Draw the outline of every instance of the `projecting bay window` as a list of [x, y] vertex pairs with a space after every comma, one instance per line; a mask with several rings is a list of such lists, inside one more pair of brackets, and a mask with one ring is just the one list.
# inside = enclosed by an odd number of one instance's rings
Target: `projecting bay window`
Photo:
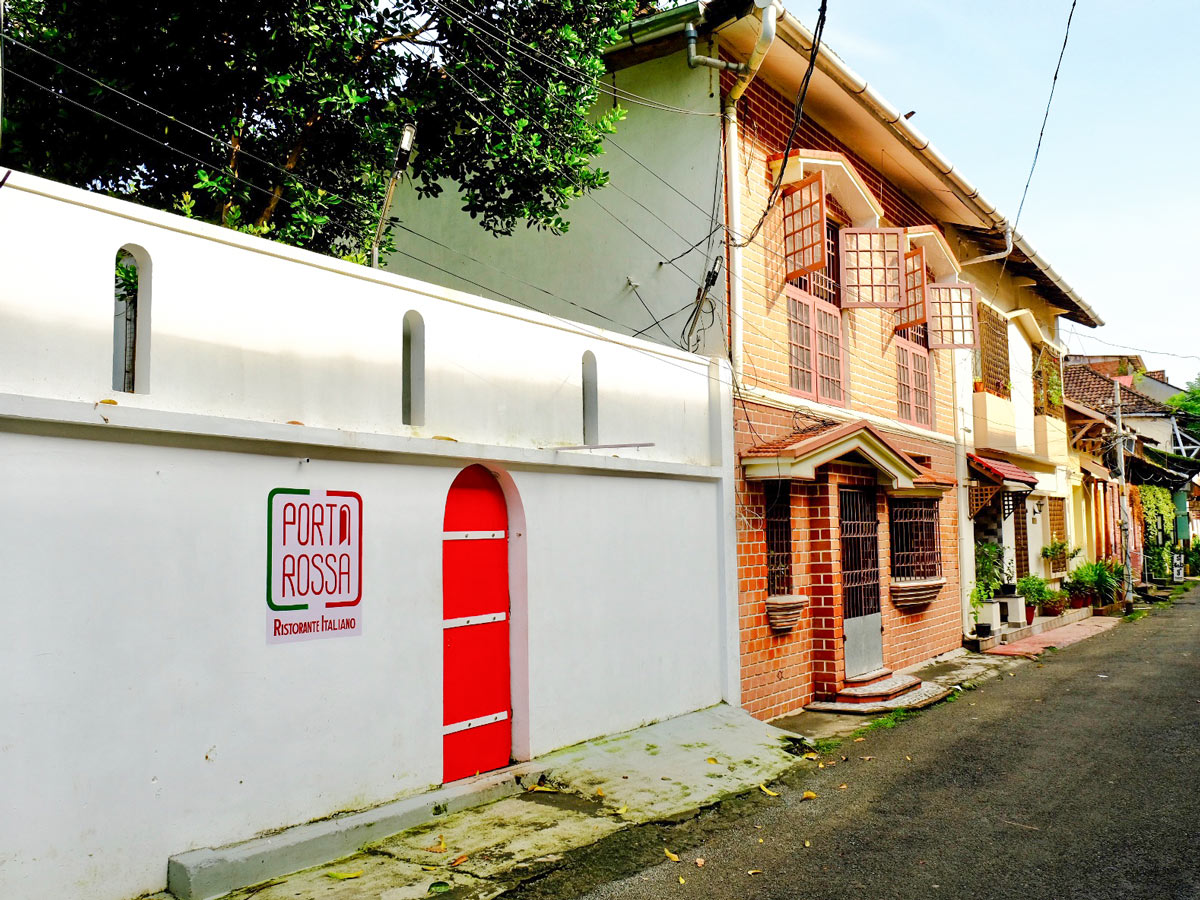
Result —
[[929, 581], [942, 578], [939, 519], [939, 500], [934, 498], [892, 498], [889, 503], [891, 550], [891, 582]]

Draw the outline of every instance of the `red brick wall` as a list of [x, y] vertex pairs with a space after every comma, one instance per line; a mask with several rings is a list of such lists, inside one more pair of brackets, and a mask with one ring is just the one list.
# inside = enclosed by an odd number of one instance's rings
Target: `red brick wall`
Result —
[[[800, 622], [791, 632], [779, 634], [769, 628], [766, 613], [767, 579], [765, 535], [763, 526], [764, 494], [762, 483], [746, 480], [739, 469], [737, 485], [737, 546], [743, 706], [758, 718], [769, 719], [797, 711], [814, 699], [832, 696], [842, 685], [845, 672], [842, 641], [837, 488], [843, 485], [868, 486], [877, 484], [872, 467], [842, 461], [821, 468], [823, 479], [813, 483], [794, 481], [791, 487], [794, 590], [811, 598]], [[879, 491], [878, 500], [884, 662], [887, 667], [899, 670], [961, 645], [958, 569], [957, 510], [955, 492], [946, 492], [940, 505], [943, 572], [948, 582], [934, 602], [914, 612], [901, 611], [888, 600], [890, 561], [886, 493]], [[792, 411], [747, 401], [734, 406], [737, 450], [788, 435], [798, 425]], [[952, 477], [955, 469], [952, 445], [891, 432], [886, 437], [903, 451], [929, 457], [933, 471]]]

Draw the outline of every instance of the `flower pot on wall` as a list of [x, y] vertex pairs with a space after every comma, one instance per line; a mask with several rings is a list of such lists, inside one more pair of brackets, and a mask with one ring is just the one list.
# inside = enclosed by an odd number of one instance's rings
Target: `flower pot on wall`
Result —
[[769, 626], [773, 631], [786, 632], [793, 630], [800, 620], [804, 609], [809, 599], [807, 595], [783, 595], [769, 597], [765, 600]]

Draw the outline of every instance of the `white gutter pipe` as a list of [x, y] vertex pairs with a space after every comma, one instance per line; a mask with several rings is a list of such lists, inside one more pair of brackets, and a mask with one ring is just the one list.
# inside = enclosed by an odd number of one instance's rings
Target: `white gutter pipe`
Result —
[[779, 16], [783, 11], [781, 0], [754, 0], [761, 11], [762, 21], [759, 37], [747, 63], [727, 96], [725, 103], [725, 171], [728, 226], [726, 243], [729, 261], [731, 362], [735, 386], [740, 384], [743, 373], [744, 310], [741, 199], [739, 136], [736, 109], [737, 102], [755, 77], [776, 37]]
[[961, 268], [970, 265], [1003, 259], [1009, 256], [1012, 252], [1014, 246], [1013, 241], [1013, 231], [1011, 227], [1006, 227], [1004, 232], [1006, 245], [1004, 250], [958, 262]]

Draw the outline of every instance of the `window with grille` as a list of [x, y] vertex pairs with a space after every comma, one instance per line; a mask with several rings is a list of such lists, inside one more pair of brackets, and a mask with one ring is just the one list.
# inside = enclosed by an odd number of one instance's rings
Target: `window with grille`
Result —
[[129, 393], [148, 391], [149, 347], [148, 329], [139, 328], [144, 323], [148, 323], [149, 286], [150, 276], [148, 255], [139, 247], [127, 245], [119, 249], [115, 257], [114, 282], [114, 308], [112, 371], [112, 390]]
[[840, 229], [841, 244], [840, 281], [842, 293], [841, 307], [898, 308], [902, 305], [903, 279], [902, 275], [905, 234], [903, 229], [886, 228], [882, 229]]
[[897, 331], [911, 328], [925, 323], [927, 318], [927, 294], [925, 251], [923, 247], [919, 247], [904, 256], [904, 280], [903, 303], [897, 311], [895, 327]]
[[826, 218], [825, 185], [823, 172], [818, 171], [786, 190], [783, 199], [783, 235], [785, 266], [785, 280], [791, 280], [824, 269], [827, 263], [826, 254]]
[[889, 503], [889, 510], [891, 545], [891, 577], [893, 581], [908, 581], [938, 578], [942, 576], [939, 522], [939, 500], [932, 498], [892, 498]]
[[979, 343], [978, 336], [979, 331], [976, 293], [973, 285], [961, 283], [933, 284], [927, 287], [927, 320], [929, 332], [929, 345], [931, 349], [976, 349]]
[[978, 304], [980, 340], [978, 351], [980, 363], [979, 372], [980, 390], [1008, 400], [1011, 396], [1011, 379], [1009, 357], [1008, 320], [993, 308], [985, 304]]
[[1032, 373], [1034, 408], [1035, 415], [1044, 415], [1064, 418], [1062, 370], [1060, 357], [1048, 344], [1038, 343], [1032, 347]]
[[792, 591], [792, 538], [790, 480], [764, 481], [764, 494], [765, 506], [764, 515], [767, 564], [767, 587], [769, 596], [791, 595]]
[[789, 383], [792, 390], [800, 396], [834, 405], [845, 405], [840, 309], [789, 284], [785, 289], [788, 302], [789, 356]]
[[900, 420], [926, 428], [932, 428], [932, 389], [928, 350], [909, 340], [898, 338], [896, 342], [897, 354], [897, 416]]

